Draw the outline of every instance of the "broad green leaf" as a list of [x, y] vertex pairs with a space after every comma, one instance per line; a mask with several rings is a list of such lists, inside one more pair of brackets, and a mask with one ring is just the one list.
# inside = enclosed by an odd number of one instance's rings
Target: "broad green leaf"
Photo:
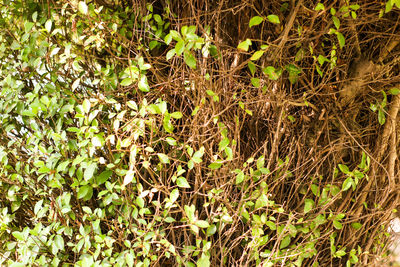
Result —
[[216, 162], [212, 163], [209, 165], [208, 164], [208, 168], [212, 169], [210, 170], [215, 170], [220, 168], [222, 166], [222, 162], [221, 162], [217, 160]]
[[91, 106], [91, 104], [89, 100], [87, 99], [85, 99], [82, 104], [83, 110], [86, 114], [88, 114], [90, 110]]
[[337, 229], [339, 230], [343, 228], [343, 226], [339, 221], [335, 220], [333, 220], [333, 226]]
[[218, 145], [219, 147], [219, 151], [222, 151], [229, 145], [230, 141], [226, 136], [225, 138], [220, 141]]
[[179, 56], [183, 53], [185, 48], [185, 44], [183, 40], [180, 40], [175, 46], [175, 51], [177, 56]]
[[135, 258], [133, 254], [129, 252], [125, 254], [125, 256], [126, 262], [129, 267], [133, 267], [135, 262]]
[[183, 116], [181, 112], [174, 112], [170, 114], [171, 117], [175, 119], [181, 119]]
[[286, 235], [288, 236], [285, 236], [282, 240], [280, 244], [280, 249], [283, 249], [289, 246], [291, 242], [291, 238], [290, 235]]
[[400, 93], [400, 89], [398, 88], [391, 88], [388, 93], [394, 95], [398, 95]]
[[210, 263], [209, 256], [207, 256], [203, 253], [200, 259], [198, 259], [196, 266], [199, 267], [210, 267]]
[[123, 79], [120, 84], [122, 85], [120, 86], [128, 86], [132, 84], [133, 83], [133, 79], [130, 77]]
[[90, 192], [90, 190], [93, 188], [89, 185], [85, 185], [80, 187], [77, 193], [77, 198], [80, 199], [81, 199], [87, 196]]
[[340, 21], [339, 20], [336, 16], [332, 16], [332, 19], [337, 30], [338, 28], [339, 30], [340, 25]]
[[314, 9], [316, 11], [325, 10], [325, 8], [323, 4], [322, 3], [318, 3]]
[[272, 231], [275, 231], [276, 229], [277, 228], [275, 223], [271, 221], [267, 221], [266, 224]]
[[138, 83], [138, 87], [141, 91], [145, 92], [149, 92], [150, 91], [150, 87], [149, 87], [146, 75], [142, 75], [140, 78], [139, 82]]
[[383, 109], [379, 109], [378, 112], [378, 121], [380, 125], [384, 125], [386, 120], [385, 115], [385, 111], [384, 113]]
[[204, 147], [201, 147], [199, 150], [194, 153], [191, 160], [195, 163], [201, 163], [202, 161], [202, 157], [204, 153]]
[[350, 177], [349, 177], [343, 182], [342, 189], [343, 191], [347, 191], [352, 185], [353, 183], [353, 179]]
[[263, 71], [267, 76], [268, 74], [269, 79], [274, 80], [278, 80], [281, 75], [281, 71], [279, 71], [272, 66], [269, 66], [265, 68], [264, 67]]
[[256, 51], [252, 56], [250, 59], [250, 60], [255, 61], [259, 59], [264, 53], [266, 51], [262, 50], [258, 50], [260, 51]]
[[197, 220], [195, 223], [198, 227], [203, 228], [208, 228], [210, 226], [208, 222], [204, 220]]
[[340, 48], [343, 48], [345, 45], [345, 39], [342, 33], [338, 32], [336, 32], [336, 33], [339, 43]]
[[185, 188], [190, 188], [190, 186], [186, 179], [183, 177], [179, 177], [176, 182], [178, 186], [178, 187]]
[[50, 19], [48, 20], [47, 20], [45, 24], [45, 29], [48, 30], [46, 31], [50, 33], [51, 32], [52, 24], [52, 20]]
[[170, 199], [171, 203], [174, 203], [179, 197], [179, 191], [176, 187], [175, 189], [171, 191], [170, 195]]
[[215, 224], [210, 225], [207, 229], [207, 236], [211, 236], [215, 234], [217, 230], [217, 228]]
[[123, 185], [127, 185], [131, 183], [131, 182], [135, 182], [135, 177], [134, 179], [135, 171], [133, 170], [128, 170], [126, 173], [126, 174], [124, 178]]
[[262, 194], [257, 200], [255, 205], [255, 209], [257, 209], [268, 206], [269, 202], [268, 197], [264, 194]]
[[241, 169], [240, 172], [237, 174], [235, 183], [238, 184], [242, 183], [244, 180], [245, 176], [243, 171]]
[[305, 199], [304, 213], [307, 213], [313, 209], [314, 205], [314, 201], [311, 199]]
[[256, 66], [253, 62], [249, 61], [248, 63], [248, 67], [252, 75], [254, 76], [256, 70]]
[[176, 53], [175, 49], [172, 49], [168, 51], [166, 55], [166, 60], [168, 60], [172, 58]]
[[64, 240], [60, 235], [56, 235], [54, 239], [54, 243], [56, 247], [60, 250], [64, 250]]
[[185, 51], [184, 56], [184, 60], [185, 62], [190, 68], [195, 69], [196, 69], [196, 60], [192, 53], [188, 51]]
[[111, 177], [112, 173], [112, 171], [111, 170], [108, 170], [104, 171], [99, 175], [96, 178], [96, 184], [99, 185], [103, 184], [104, 183]]
[[15, 232], [12, 232], [12, 235], [17, 239], [21, 241], [25, 240], [24, 239], [23, 233], [17, 231], [13, 231]]
[[166, 164], [170, 163], [169, 157], [165, 154], [163, 153], [157, 153], [158, 156], [161, 162], [161, 163]]
[[278, 16], [276, 15], [275, 15], [271, 14], [273, 15], [268, 15], [267, 18], [269, 21], [276, 24], [280, 24], [280, 21]]
[[250, 27], [258, 25], [263, 22], [264, 19], [262, 17], [258, 16], [255, 16], [251, 18], [249, 22], [249, 27], [252, 28]]
[[81, 13], [86, 15], [88, 12], [88, 8], [87, 4], [83, 1], [80, 1], [78, 5], [78, 8]]
[[25, 21], [24, 25], [25, 31], [26, 33], [30, 32], [32, 28], [34, 25], [34, 23], [29, 21]]
[[95, 171], [97, 167], [97, 164], [96, 163], [92, 163], [88, 165], [85, 170], [84, 174], [84, 178], [86, 181], [92, 178]]
[[252, 43], [250, 39], [246, 39], [246, 40], [240, 43], [238, 43], [240, 44], [236, 47], [240, 50], [246, 51], [247, 52], [249, 48], [249, 47]]
[[343, 172], [344, 174], [348, 174], [350, 173], [349, 169], [346, 165], [340, 164], [338, 164], [338, 166], [342, 173]]
[[362, 225], [362, 224], [357, 222], [353, 222], [352, 224], [351, 222], [351, 226], [355, 229], [357, 230], [361, 229]]
[[71, 87], [72, 91], [73, 91], [79, 86], [80, 82], [80, 78], [79, 78], [77, 79], [73, 82], [73, 83]]

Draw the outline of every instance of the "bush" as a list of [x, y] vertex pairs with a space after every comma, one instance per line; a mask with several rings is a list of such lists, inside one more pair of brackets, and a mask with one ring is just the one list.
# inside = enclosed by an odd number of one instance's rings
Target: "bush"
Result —
[[0, 263], [15, 266], [71, 265], [84, 266], [346, 266], [375, 263], [387, 259], [388, 226], [398, 202], [397, 124], [399, 81], [397, 42], [392, 33], [398, 32], [399, 1], [320, 2], [306, 1], [237, 2], [233, 1], [115, 1], [68, 1], [2, 0], [0, 6], [0, 178]]

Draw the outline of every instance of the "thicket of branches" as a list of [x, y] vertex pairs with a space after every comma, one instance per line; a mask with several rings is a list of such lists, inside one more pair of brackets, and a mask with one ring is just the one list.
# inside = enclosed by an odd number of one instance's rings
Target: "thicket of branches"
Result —
[[397, 116], [400, 104], [399, 47], [399, 1], [314, 1], [302, 0], [280, 1], [108, 1], [104, 0], [88, 1], [13, 1], [1, 0], [0, 6], [0, 263], [15, 266], [69, 265], [86, 266], [323, 266], [367, 265], [388, 260], [389, 224], [398, 205], [399, 162], [397, 158], [399, 129]]

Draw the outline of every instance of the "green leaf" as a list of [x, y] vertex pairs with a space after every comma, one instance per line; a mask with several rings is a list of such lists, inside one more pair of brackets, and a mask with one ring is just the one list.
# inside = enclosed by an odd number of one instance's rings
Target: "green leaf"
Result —
[[196, 69], [196, 60], [194, 56], [193, 56], [191, 52], [187, 51], [185, 51], [184, 56], [184, 60], [185, 62], [190, 68], [195, 69]]
[[45, 29], [48, 30], [46, 31], [50, 33], [51, 32], [52, 24], [52, 20], [50, 19], [48, 20], [47, 20], [45, 24]]
[[314, 205], [314, 201], [311, 199], [305, 199], [304, 213], [307, 213], [313, 209]]
[[314, 9], [316, 11], [325, 10], [325, 8], [323, 4], [322, 3], [318, 3]]
[[85, 99], [82, 104], [83, 110], [86, 114], [88, 114], [90, 110], [91, 106], [91, 104], [89, 100], [90, 99]]
[[95, 171], [97, 167], [97, 164], [96, 163], [92, 163], [86, 167], [84, 174], [84, 179], [87, 181], [92, 178]]
[[336, 32], [336, 33], [339, 43], [340, 48], [343, 48], [345, 45], [345, 39], [342, 33], [338, 32]]
[[137, 181], [135, 179], [135, 171], [133, 170], [128, 170], [125, 175], [124, 180], [124, 185], [128, 185], [129, 184], [133, 181], [133, 182]]
[[251, 18], [249, 22], [249, 27], [251, 28], [253, 26], [259, 25], [262, 21], [263, 23], [264, 18], [263, 18], [259, 16], [255, 16]]
[[266, 51], [262, 50], [258, 50], [260, 51], [256, 51], [252, 56], [250, 59], [250, 60], [255, 61], [259, 59], [264, 53]]
[[176, 182], [178, 186], [178, 187], [185, 188], [190, 188], [190, 186], [186, 179], [183, 177], [179, 177]]
[[344, 250], [340, 250], [336, 252], [335, 255], [335, 256], [340, 257], [344, 256], [345, 254], [346, 256], [346, 252]]
[[220, 141], [218, 145], [219, 147], [219, 151], [222, 151], [229, 145], [230, 141], [226, 136], [225, 138]]
[[125, 259], [128, 266], [129, 267], [133, 267], [135, 262], [135, 259], [133, 254], [129, 252], [125, 254]]
[[138, 83], [138, 87], [141, 91], [145, 92], [149, 92], [150, 90], [150, 88], [148, 84], [146, 75], [142, 75]]
[[215, 170], [220, 168], [222, 166], [222, 162], [221, 162], [217, 160], [216, 162], [212, 163], [209, 165], [208, 164], [208, 168], [212, 169], [210, 170]]
[[390, 89], [388, 93], [394, 95], [398, 95], [400, 93], [400, 89], [396, 88], [391, 88], [393, 89]]
[[183, 40], [181, 40], [177, 42], [175, 46], [175, 51], [177, 56], [179, 56], [183, 53], [185, 48], [185, 44]]
[[260, 169], [264, 167], [265, 163], [265, 158], [264, 156], [260, 156], [257, 160], [256, 165], [258, 170], [259, 169]]
[[340, 21], [339, 20], [336, 16], [332, 16], [332, 19], [336, 28], [339, 29], [340, 25]]
[[23, 241], [24, 239], [24, 237], [22, 233], [17, 231], [13, 231], [15, 232], [12, 232], [12, 235], [18, 240]]
[[249, 48], [249, 47], [252, 43], [250, 39], [246, 39], [246, 40], [240, 43], [237, 47], [239, 50], [242, 50], [247, 52]]
[[166, 55], [166, 60], [168, 60], [172, 58], [176, 53], [175, 49], [172, 49], [168, 51]]
[[165, 154], [161, 153], [159, 153], [157, 154], [161, 162], [161, 163], [166, 164], [170, 163], [169, 157]]
[[276, 229], [277, 228], [275, 223], [271, 221], [267, 221], [266, 224], [272, 231], [275, 231]]
[[203, 253], [201, 257], [197, 262], [196, 266], [199, 267], [210, 267], [210, 263], [209, 256], [207, 256]]
[[255, 209], [257, 209], [268, 206], [269, 202], [268, 197], [264, 194], [262, 194], [257, 200], [255, 205]]
[[243, 182], [245, 177], [244, 173], [241, 169], [240, 172], [237, 174], [235, 184], [236, 182], [236, 186], [237, 185]]
[[299, 68], [293, 64], [289, 64], [285, 66], [286, 69], [289, 73], [289, 80], [292, 84], [296, 83], [298, 79], [298, 75], [302, 72], [300, 68]]
[[383, 109], [379, 109], [378, 112], [378, 121], [380, 125], [384, 125], [386, 120], [385, 115], [385, 113]]
[[111, 170], [107, 170], [105, 171], [104, 171], [99, 175], [96, 177], [96, 181], [97, 185], [100, 185], [106, 182], [112, 174], [112, 171]]
[[281, 75], [281, 71], [276, 70], [273, 66], [269, 66], [263, 69], [264, 74], [268, 75], [269, 79], [274, 80], [278, 80]]
[[64, 240], [60, 235], [56, 235], [54, 239], [54, 243], [56, 247], [60, 250], [64, 250]]
[[276, 15], [275, 15], [271, 14], [273, 15], [268, 15], [267, 18], [269, 21], [276, 24], [280, 24], [280, 21], [278, 16]]
[[87, 4], [83, 1], [80, 1], [78, 5], [78, 8], [81, 13], [86, 15], [88, 12], [88, 8]]
[[208, 222], [204, 220], [198, 220], [195, 222], [196, 226], [197, 226], [201, 228], [208, 228], [210, 226]]
[[80, 187], [77, 193], [77, 198], [80, 199], [85, 197], [89, 194], [92, 189], [93, 188], [89, 185], [85, 185]]
[[204, 154], [204, 147], [201, 147], [200, 149], [193, 154], [192, 161], [195, 163], [201, 163], [202, 161], [202, 157]]
[[120, 86], [128, 86], [132, 84], [133, 83], [133, 79], [130, 77], [123, 79], [120, 84], [122, 85]]
[[252, 75], [254, 76], [256, 70], [256, 66], [253, 62], [249, 61], [248, 63], [248, 67]]
[[338, 166], [342, 173], [343, 172], [345, 174], [350, 174], [349, 168], [345, 165], [341, 164], [338, 164]]
[[207, 232], [207, 236], [211, 236], [215, 234], [217, 230], [217, 228], [215, 224], [210, 225], [207, 229], [206, 234]]
[[361, 229], [362, 225], [362, 224], [357, 222], [353, 222], [352, 224], [351, 222], [351, 226], [356, 230], [357, 230]]
[[343, 226], [339, 221], [335, 220], [333, 220], [333, 226], [337, 229], [339, 230], [343, 228]]
[[174, 112], [170, 114], [171, 117], [175, 119], [181, 119], [183, 116], [181, 112]]
[[343, 182], [342, 189], [343, 191], [347, 191], [352, 185], [353, 183], [353, 179], [350, 177], [349, 177]]
[[171, 191], [170, 195], [170, 199], [171, 203], [174, 203], [179, 197], [179, 191], [176, 187], [175, 189]]
[[30, 31], [34, 25], [34, 23], [29, 21], [25, 21], [24, 25], [25, 31], [26, 33], [30, 32]]
[[289, 246], [291, 241], [291, 239], [290, 235], [286, 235], [288, 236], [285, 236], [282, 240], [280, 244], [280, 249], [283, 249]]

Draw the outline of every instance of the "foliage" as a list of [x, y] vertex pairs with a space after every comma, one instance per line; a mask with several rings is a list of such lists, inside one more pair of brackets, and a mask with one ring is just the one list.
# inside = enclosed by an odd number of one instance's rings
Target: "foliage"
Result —
[[[343, 118], [344, 110], [338, 110], [340, 84], [346, 82], [346, 72], [358, 45], [364, 50], [371, 46], [370, 30], [363, 30], [358, 44], [351, 36], [355, 23], [369, 27], [386, 27], [387, 32], [394, 32], [398, 24], [387, 22], [398, 15], [399, 1], [369, 3], [294, 1], [272, 1], [262, 8], [259, 1], [244, 4], [240, 9], [233, 3], [224, 3], [206, 12], [204, 6], [194, 1], [136, 1], [70, 1], [0, 0], [0, 7], [0, 264], [12, 266], [223, 266], [311, 266], [368, 264], [386, 253], [387, 225], [398, 195], [386, 182], [386, 159], [379, 156], [376, 129], [388, 125], [385, 119], [391, 102], [397, 95], [398, 70], [393, 59], [386, 66], [393, 68], [374, 81], [379, 90], [352, 99], [365, 98], [358, 111], [346, 115], [364, 128], [367, 134], [359, 135]], [[386, 9], [377, 14], [381, 4], [386, 4]], [[369, 116], [377, 110], [379, 117]], [[382, 43], [390, 38], [385, 34]]]

